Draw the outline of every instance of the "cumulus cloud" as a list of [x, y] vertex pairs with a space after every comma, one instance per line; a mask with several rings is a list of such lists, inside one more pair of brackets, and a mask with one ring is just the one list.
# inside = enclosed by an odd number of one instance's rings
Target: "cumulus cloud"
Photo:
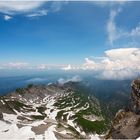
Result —
[[12, 19], [12, 16], [6, 15], [4, 15], [4, 20], [8, 21], [8, 20]]
[[138, 48], [124, 48], [120, 49], [115, 49], [107, 51], [105, 53], [107, 57], [107, 59], [102, 62], [104, 62], [106, 67], [104, 68], [109, 69], [113, 69], [117, 70], [124, 69], [139, 69], [140, 67], [140, 49]]
[[[96, 63], [98, 69], [93, 69], [96, 70], [100, 70], [99, 76], [100, 78], [111, 79], [123, 79], [130, 78], [138, 76], [140, 69], [140, 49], [138, 48], [121, 48], [119, 49], [114, 49], [106, 51], [105, 52], [106, 57], [100, 61], [101, 62]], [[94, 68], [92, 67], [91, 67], [92, 69]]]
[[[77, 68], [80, 70], [88, 70], [96, 72], [96, 76], [97, 78], [108, 79], [113, 79], [117, 80], [133, 78], [138, 76], [139, 74], [140, 76], [140, 48], [121, 48], [117, 49], [113, 49], [105, 51], [105, 56], [100, 58], [103, 58], [98, 60], [94, 59], [94, 60], [87, 58], [85, 58], [85, 63], [79, 67]], [[70, 68], [69, 70], [71, 70]]]
[[83, 80], [79, 77], [81, 76], [76, 75], [76, 76], [71, 77], [73, 78], [67, 79], [60, 78], [58, 81], [59, 84], [62, 85], [69, 82], [79, 82]]
[[139, 63], [140, 57], [140, 49], [138, 48], [130, 47], [133, 46], [137, 46], [139, 47], [140, 27], [140, 23], [134, 28], [128, 30], [118, 26], [115, 20], [118, 15], [119, 17], [120, 12], [122, 12], [123, 11], [119, 8], [117, 9], [112, 9], [110, 12], [109, 18], [107, 22], [107, 26], [106, 27], [108, 35], [108, 41], [111, 46], [114, 46], [117, 41], [119, 41], [123, 40], [123, 42], [127, 42], [127, 45], [124, 47], [128, 46], [131, 48], [126, 48], [114, 49], [106, 51], [105, 52], [106, 59], [105, 57], [99, 64], [98, 62], [98, 67], [99, 67], [101, 71], [99, 76], [102, 78], [109, 79], [125, 79], [135, 77], [139, 75], [140, 73], [140, 61]]
[[85, 61], [87, 61], [83, 64], [82, 69], [86, 69], [84, 70], [89, 69], [97, 69], [98, 65], [94, 60], [90, 60], [89, 58], [85, 58]]

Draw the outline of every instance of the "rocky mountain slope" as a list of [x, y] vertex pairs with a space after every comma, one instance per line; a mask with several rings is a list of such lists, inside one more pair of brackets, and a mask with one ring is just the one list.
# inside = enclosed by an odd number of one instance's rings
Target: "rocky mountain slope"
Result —
[[27, 87], [18, 89], [14, 92], [5, 96], [0, 96], [0, 139], [32, 139], [47, 139], [51, 140], [56, 139], [71, 139], [75, 138], [90, 139], [96, 139], [100, 138], [100, 134], [106, 131], [107, 127], [107, 121], [105, 116], [102, 111], [99, 101], [95, 97], [75, 88], [75, 83], [70, 82], [63, 85], [55, 84], [51, 84], [46, 86], [44, 85], [42, 86], [30, 85]]
[[140, 138], [140, 79], [136, 79], [138, 80], [134, 80], [131, 85], [132, 88], [131, 97], [130, 105], [128, 107], [124, 109], [119, 111], [116, 115], [114, 120], [112, 124], [112, 126], [109, 132], [106, 137], [108, 139], [112, 138], [115, 139], [135, 139]]

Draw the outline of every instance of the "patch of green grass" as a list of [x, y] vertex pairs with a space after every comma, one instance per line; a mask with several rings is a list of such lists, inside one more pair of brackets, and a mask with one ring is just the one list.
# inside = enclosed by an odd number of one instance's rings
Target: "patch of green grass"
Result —
[[20, 107], [27, 106], [21, 102], [17, 101], [12, 101], [16, 104], [16, 106]]
[[11, 107], [19, 111], [20, 111], [20, 108], [26, 107], [28, 106], [23, 103], [16, 100], [12, 101], [7, 101], [7, 104]]
[[100, 134], [106, 131], [106, 125], [104, 121], [90, 121], [86, 119], [82, 118], [84, 117], [78, 116], [77, 115], [77, 119], [75, 121], [77, 124], [81, 126], [83, 130], [87, 133], [91, 133], [95, 132], [99, 134]]
[[31, 115], [31, 118], [39, 120], [42, 120], [47, 116], [43, 115], [45, 116], [35, 115]]
[[[75, 122], [78, 125], [87, 133], [92, 133], [96, 132], [96, 133], [100, 134], [106, 131], [108, 127], [107, 120], [106, 121], [105, 116], [102, 111], [101, 108], [99, 101], [96, 98], [85, 91], [77, 90], [75, 90], [74, 93], [68, 96], [62, 98], [58, 100], [55, 104], [58, 108], [59, 109], [64, 109], [60, 111], [59, 111], [56, 117], [57, 120], [63, 121], [68, 121], [66, 120], [67, 116], [63, 114], [67, 112], [63, 110], [67, 107], [69, 107], [71, 108], [70, 111], [75, 110], [77, 110], [82, 109], [79, 111], [74, 115], [73, 114], [73, 118]], [[88, 120], [83, 117], [85, 115], [94, 115], [105, 118], [101, 121], [92, 121]], [[64, 119], [62, 120], [62, 115]], [[81, 108], [85, 107], [84, 108], [84, 109]], [[88, 106], [87, 104], [88, 102]]]
[[61, 120], [64, 112], [66, 111], [62, 110], [58, 112], [56, 118], [56, 120]]
[[29, 89], [33, 87], [34, 85], [33, 84], [29, 84], [27, 87], [27, 89]]
[[16, 93], [23, 94], [24, 94], [24, 89], [22, 88], [17, 88], [16, 91]]
[[39, 106], [41, 107], [37, 107], [39, 113], [43, 114], [46, 109], [45, 107]]

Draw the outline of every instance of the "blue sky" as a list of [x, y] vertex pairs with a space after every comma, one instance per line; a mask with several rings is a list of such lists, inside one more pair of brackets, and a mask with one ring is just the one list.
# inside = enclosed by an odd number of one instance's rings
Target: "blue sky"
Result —
[[[63, 5], [59, 11], [55, 12], [49, 12], [48, 15], [40, 17], [28, 18], [21, 15], [14, 15], [12, 20], [7, 21], [1, 20], [1, 33], [0, 31], [2, 41], [0, 46], [2, 47], [0, 55], [3, 56], [4, 61], [28, 61], [32, 63], [47, 63], [60, 64], [75, 63], [80, 64], [83, 58], [92, 55], [97, 55], [101, 53], [105, 50], [107, 46], [105, 46], [106, 40], [105, 23], [108, 16], [108, 10], [103, 8], [98, 7], [92, 4], [85, 2], [70, 2], [67, 4]], [[98, 12], [99, 16], [96, 16]], [[45, 7], [45, 4], [42, 6]], [[105, 13], [104, 15], [101, 13]]]
[[[140, 2], [106, 2], [108, 1], [100, 2], [92, 2], [94, 1], [86, 2], [67, 2], [63, 1], [59, 2], [31, 2], [26, 1], [22, 2], [15, 3], [1, 2], [0, 5], [0, 69], [17, 68], [39, 68], [44, 69], [50, 67], [64, 67], [64, 70], [75, 69], [88, 69], [99, 70], [103, 68], [96, 68], [99, 67], [105, 67], [103, 63], [109, 60], [107, 69], [110, 67], [109, 71], [115, 68], [109, 64], [119, 62], [116, 57], [114, 61], [114, 54], [119, 51], [119, 54], [123, 55], [124, 53], [128, 51], [130, 55], [134, 53], [133, 51], [139, 51], [140, 35]], [[124, 64], [123, 69], [127, 69], [128, 65]], [[111, 51], [111, 55], [107, 53], [107, 51]], [[133, 62], [138, 66], [137, 61]], [[136, 66], [137, 72], [139, 70]], [[97, 65], [103, 65], [101, 66], [95, 66]], [[139, 57], [139, 53], [138, 55], [137, 60]], [[112, 52], [114, 53], [112, 57]], [[132, 60], [132, 56], [130, 59]]]

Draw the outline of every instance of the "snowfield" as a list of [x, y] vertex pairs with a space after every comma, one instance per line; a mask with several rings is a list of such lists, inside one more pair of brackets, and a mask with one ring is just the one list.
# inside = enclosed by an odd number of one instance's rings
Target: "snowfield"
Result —
[[[16, 102], [20, 107], [12, 109], [14, 113], [13, 114], [9, 113], [2, 113], [2, 118], [0, 121], [0, 140], [26, 140], [30, 139], [43, 140], [43, 139], [50, 140], [56, 140], [61, 137], [62, 137], [62, 139], [72, 138], [70, 139], [75, 138], [75, 133], [71, 130], [69, 129], [69, 125], [75, 131], [86, 138], [93, 140], [97, 139], [98, 140], [100, 136], [96, 134], [94, 135], [88, 135], [83, 131], [81, 129], [74, 121], [75, 119], [71, 117], [74, 116], [78, 111], [85, 110], [89, 108], [89, 104], [86, 102], [84, 106], [76, 108], [76, 107], [80, 105], [80, 102], [76, 102], [76, 101], [72, 96], [72, 100], [71, 102], [72, 106], [67, 106], [63, 109], [64, 113], [59, 119], [58, 114], [59, 113], [63, 110], [62, 109], [57, 107], [58, 106], [54, 105], [57, 101], [57, 100], [65, 97], [66, 98], [71, 98], [71, 97], [74, 92], [66, 92], [63, 90], [57, 90], [49, 88], [50, 93], [51, 92], [55, 92], [55, 94], [44, 94], [45, 96], [43, 99], [41, 96], [41, 99], [37, 96], [30, 98], [27, 95], [27, 99], [21, 95], [19, 95], [15, 97], [7, 98], [3, 101], [4, 100], [0, 100], [2, 104], [3, 105], [7, 104], [4, 102], [8, 102], [12, 101], [11, 104], [16, 100], [15, 104]], [[62, 101], [61, 105], [64, 106], [68, 104], [68, 102], [64, 101]], [[63, 115], [65, 115], [66, 122], [63, 121], [64, 117]], [[16, 98], [16, 97], [18, 97], [18, 102]], [[72, 107], [76, 109], [73, 110]]]

